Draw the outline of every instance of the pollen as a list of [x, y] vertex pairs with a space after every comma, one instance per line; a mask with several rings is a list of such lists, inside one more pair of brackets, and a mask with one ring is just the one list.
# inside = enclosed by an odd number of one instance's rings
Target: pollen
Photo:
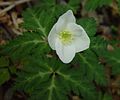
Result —
[[61, 33], [60, 31], [59, 37], [63, 44], [67, 44], [71, 43], [73, 39], [73, 34], [72, 36], [71, 32], [67, 31], [62, 31]]

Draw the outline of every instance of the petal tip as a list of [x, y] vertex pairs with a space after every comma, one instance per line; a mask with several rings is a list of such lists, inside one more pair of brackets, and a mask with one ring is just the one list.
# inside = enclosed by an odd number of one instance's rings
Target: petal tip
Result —
[[66, 13], [73, 15], [73, 11], [72, 10], [68, 10]]

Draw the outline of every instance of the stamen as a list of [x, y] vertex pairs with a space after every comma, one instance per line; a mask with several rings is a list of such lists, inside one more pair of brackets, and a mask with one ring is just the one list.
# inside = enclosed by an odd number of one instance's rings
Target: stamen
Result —
[[62, 31], [61, 33], [60, 31], [59, 37], [63, 44], [67, 44], [71, 43], [73, 39], [73, 35], [68, 31]]

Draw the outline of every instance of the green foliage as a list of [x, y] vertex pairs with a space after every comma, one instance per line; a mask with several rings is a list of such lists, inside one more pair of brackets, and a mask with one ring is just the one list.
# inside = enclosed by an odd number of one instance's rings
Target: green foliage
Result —
[[5, 83], [5, 82], [9, 80], [10, 77], [8, 69], [6, 68], [9, 64], [9, 62], [6, 58], [2, 57], [0, 57], [0, 86]]
[[106, 93], [105, 92], [103, 99], [104, 100], [112, 100], [112, 96], [110, 94]]
[[80, 67], [76, 68], [71, 68], [70, 65], [66, 65], [62, 63], [58, 60], [53, 58], [52, 59], [48, 58], [34, 57], [33, 56], [28, 60], [30, 61], [26, 63], [23, 70], [22, 71], [18, 76], [19, 76], [17, 80], [16, 87], [17, 88], [21, 90], [21, 89], [29, 93], [31, 97], [31, 100], [38, 100], [42, 98], [44, 98], [44, 100], [67, 100], [69, 93], [72, 91], [78, 95], [82, 94], [81, 95], [85, 100], [89, 100], [90, 97], [92, 100], [96, 100], [94, 87], [89, 82], [82, 74], [77, 74], [81, 71]]
[[[80, 3], [80, 0], [70, 0], [67, 2], [61, 2], [59, 3], [54, 0], [40, 0], [41, 4], [36, 7], [30, 8], [26, 10], [23, 14], [24, 22], [22, 26], [26, 31], [20, 36], [13, 40], [8, 42], [6, 45], [2, 46], [2, 51], [1, 49], [0, 54], [9, 56], [13, 63], [17, 60], [18, 61], [25, 60], [21, 63], [23, 64], [21, 71], [17, 72], [17, 79], [15, 85], [15, 89], [23, 91], [29, 94], [31, 100], [38, 100], [42, 99], [47, 100], [68, 100], [70, 94], [72, 93], [79, 96], [85, 100], [110, 100], [108, 93], [102, 94], [98, 94], [101, 95], [97, 97], [97, 92], [95, 87], [93, 83], [102, 87], [107, 85], [107, 81], [105, 72], [104, 67], [98, 58], [103, 57], [111, 64], [113, 71], [115, 75], [120, 73], [120, 67], [119, 69], [120, 62], [119, 49], [112, 52], [108, 52], [107, 49], [108, 42], [96, 35], [96, 21], [92, 18], [82, 18], [78, 20], [78, 23], [84, 28], [86, 32], [89, 36], [91, 41], [90, 48], [82, 53], [78, 53], [71, 64], [63, 64], [54, 53], [50, 48], [47, 41], [47, 36], [52, 27], [61, 14], [63, 14], [66, 10], [71, 9], [76, 13]], [[97, 7], [100, 7], [111, 2], [111, 0], [89, 0], [86, 4], [86, 9], [93, 10]], [[0, 75], [0, 81], [2, 85], [9, 77], [8, 69], [0, 69]], [[0, 66], [4, 67], [9, 66], [5, 59], [3, 57], [0, 62]], [[12, 68], [9, 68], [12, 73], [16, 73], [16, 69]], [[5, 80], [2, 80], [4, 76]]]
[[104, 5], [108, 5], [113, 1], [111, 0], [87, 0], [85, 5], [85, 9], [88, 11], [92, 11], [96, 9], [98, 7], [102, 7]]
[[119, 10], [120, 13], [120, 0], [117, 0], [118, 4], [117, 2]]
[[79, 54], [79, 60], [81, 67], [81, 69], [84, 69], [85, 74], [88, 78], [88, 79], [93, 81], [94, 79], [96, 83], [102, 85], [106, 85], [107, 82], [104, 70], [104, 67], [99, 63], [99, 59], [98, 58], [95, 54], [95, 53], [90, 50], [87, 50], [85, 53], [81, 54]]
[[108, 93], [106, 93], [102, 94], [100, 91], [98, 97], [99, 97], [98, 100], [112, 100], [112, 96]]
[[69, 0], [68, 5], [67, 3], [68, 8], [76, 12], [79, 7], [80, 3], [81, 0], [76, 0], [72, 1], [74, 0]]
[[107, 62], [109, 62], [110, 66], [111, 64], [113, 75], [120, 74], [120, 49], [115, 49], [115, 50], [107, 52], [106, 55], [103, 56], [106, 58]]
[[7, 81], [9, 80], [10, 76], [8, 70], [9, 69], [3, 68], [5, 69], [0, 69], [0, 85], [1, 85]]
[[95, 22], [94, 18], [81, 18], [78, 22], [86, 31], [89, 36], [92, 37], [96, 34], [96, 20]]
[[96, 54], [96, 55], [100, 57], [106, 54], [107, 51], [108, 53], [107, 48], [108, 43], [109, 45], [108, 41], [107, 41], [102, 38], [98, 36], [91, 39], [91, 47], [90, 47]]
[[4, 54], [6, 54], [11, 55], [9, 56], [15, 60], [22, 59], [23, 59], [27, 56], [31, 55], [35, 54], [33, 55], [41, 54], [45, 54], [45, 52], [49, 51], [48, 44], [47, 45], [47, 41], [44, 37], [43, 39], [40, 33], [32, 32], [27, 32], [25, 33], [21, 36], [20, 36], [14, 40], [9, 42], [9, 44], [5, 45], [4, 49], [5, 47], [5, 49], [2, 50], [4, 51], [0, 51]]
[[51, 26], [52, 25], [54, 21], [53, 14], [52, 15], [53, 11], [51, 10], [47, 10], [49, 11], [39, 9], [39, 7], [36, 7], [36, 9], [35, 7], [33, 11], [33, 9], [29, 9], [29, 8], [23, 13], [24, 23], [22, 26], [26, 29], [30, 31], [35, 31], [36, 33], [36, 31], [40, 33], [41, 35], [46, 36], [50, 30]]
[[4, 57], [0, 57], [0, 67], [5, 67], [9, 65], [9, 61]]

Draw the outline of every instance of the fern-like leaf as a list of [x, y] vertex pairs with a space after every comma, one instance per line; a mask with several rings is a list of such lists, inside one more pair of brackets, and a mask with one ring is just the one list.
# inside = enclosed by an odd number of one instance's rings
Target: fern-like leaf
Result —
[[95, 51], [98, 56], [100, 57], [104, 55], [105, 55], [106, 52], [108, 52], [107, 49], [108, 41], [104, 40], [102, 37], [96, 36], [98, 37], [93, 37], [91, 40], [91, 44], [90, 48], [94, 51]]
[[39, 8], [41, 7], [36, 7], [32, 9], [29, 9], [29, 8], [23, 13], [24, 23], [22, 26], [26, 29], [32, 31], [36, 31], [43, 35], [43, 36], [47, 36], [47, 35], [50, 30], [52, 26], [50, 25], [53, 25], [54, 19], [53, 14], [53, 10], [50, 10], [46, 11]]
[[21, 89], [25, 91], [31, 95], [31, 99], [34, 100], [38, 100], [42, 99], [47, 100], [67, 100], [70, 92], [73, 91], [75, 94], [80, 95], [86, 100], [89, 100], [90, 97], [92, 100], [96, 100], [94, 87], [93, 87], [89, 81], [84, 78], [84, 80], [80, 78], [83, 76], [80, 76], [79, 72], [80, 68], [72, 68], [68, 65], [63, 64], [55, 59], [42, 58], [42, 59], [39, 57], [32, 57], [30, 61], [24, 67], [23, 71], [19, 74], [18, 75], [18, 79], [16, 84], [16, 88], [19, 89]]
[[11, 58], [13, 58], [15, 60], [22, 59], [27, 56], [34, 54], [36, 55], [41, 53], [42, 54], [48, 50], [49, 51], [48, 45], [46, 40], [43, 38], [42, 37], [40, 33], [34, 33], [36, 32], [32, 33], [34, 32], [28, 32], [30, 33], [25, 33], [21, 36], [20, 36], [14, 40], [10, 41], [8, 44], [3, 47], [4, 49], [0, 52], [3, 54], [11, 56]]
[[107, 82], [105, 74], [103, 64], [102, 66], [99, 62], [98, 56], [97, 58], [95, 54], [93, 51], [89, 50], [88, 49], [85, 53], [81, 54], [79, 53], [78, 55], [81, 68], [81, 69], [85, 71], [85, 75], [89, 78], [88, 79], [93, 81], [94, 79], [96, 83], [102, 85], [106, 85]]

